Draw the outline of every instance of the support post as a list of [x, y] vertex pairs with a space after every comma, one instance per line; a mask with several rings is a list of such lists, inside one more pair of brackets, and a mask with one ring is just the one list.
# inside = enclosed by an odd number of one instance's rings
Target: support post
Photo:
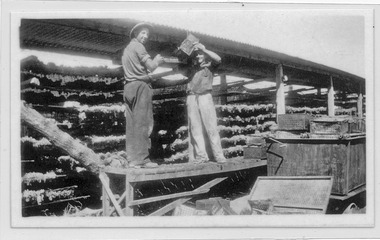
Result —
[[125, 192], [126, 190], [125, 205], [125, 209], [124, 214], [127, 216], [134, 216], [134, 206], [129, 206], [129, 203], [133, 201], [134, 199], [134, 188], [136, 184], [129, 181], [128, 176], [126, 178]]
[[277, 114], [277, 119], [279, 114], [285, 114], [285, 95], [284, 91], [283, 72], [283, 68], [281, 64], [279, 64], [276, 68], [276, 90], [277, 88], [276, 96]]
[[357, 113], [359, 118], [363, 118], [363, 91], [362, 87], [363, 88], [362, 84], [359, 85], [359, 90], [357, 104]]
[[330, 82], [328, 90], [328, 116], [332, 116], [331, 117], [335, 116], [335, 112], [334, 97], [334, 96], [333, 79], [331, 75], [330, 78]]
[[[102, 185], [102, 204], [103, 212], [103, 216], [109, 216], [111, 214], [109, 210], [110, 210], [111, 205], [110, 204], [110, 199], [108, 195], [105, 187], [103, 183]], [[109, 187], [109, 178], [105, 178], [105, 182]]]
[[221, 75], [220, 76], [220, 88], [222, 95], [220, 97], [220, 103], [223, 105], [227, 104], [227, 85], [226, 76], [227, 75], [223, 74]]

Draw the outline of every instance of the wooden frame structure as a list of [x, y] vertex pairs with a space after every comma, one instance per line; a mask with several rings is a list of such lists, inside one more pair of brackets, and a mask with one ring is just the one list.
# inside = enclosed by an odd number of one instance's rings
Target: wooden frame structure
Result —
[[[198, 188], [192, 191], [178, 193], [153, 197], [136, 200], [134, 198], [134, 189], [137, 183], [141, 183], [149, 181], [157, 181], [167, 179], [174, 179], [178, 178], [199, 176], [220, 174], [266, 166], [267, 162], [266, 160], [235, 158], [231, 158], [227, 163], [216, 163], [212, 162], [199, 164], [191, 164], [191, 163], [167, 165], [162, 165], [158, 168], [152, 169], [140, 169], [130, 168], [126, 169], [114, 168], [109, 167], [101, 169], [99, 176], [103, 186], [103, 216], [110, 216], [116, 209], [118, 216], [131, 216], [135, 215], [135, 205], [144, 204], [171, 199], [177, 199], [175, 201], [151, 214], [150, 216], [162, 215], [179, 205], [189, 200], [194, 196], [200, 194], [207, 193], [211, 188], [225, 179], [225, 177], [217, 177]], [[109, 177], [110, 174], [115, 174], [121, 176], [125, 176], [125, 189], [121, 197], [117, 200], [109, 185], [110, 180]], [[119, 205], [124, 201], [126, 208], [123, 210]]]

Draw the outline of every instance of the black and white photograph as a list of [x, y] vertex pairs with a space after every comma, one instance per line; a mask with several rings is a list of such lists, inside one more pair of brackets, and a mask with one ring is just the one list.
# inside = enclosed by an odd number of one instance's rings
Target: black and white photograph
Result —
[[[9, 159], [2, 158], [8, 168], [8, 182], [2, 181], [2, 196], [6, 184], [11, 228], [88, 228], [133, 228], [158, 228], [175, 227], [198, 228], [302, 228], [341, 227], [353, 232], [354, 228], [373, 228], [375, 223], [375, 118], [376, 112], [374, 68], [374, 11], [370, 6], [352, 7], [347, 5], [321, 6], [307, 5], [303, 7], [244, 3], [204, 4], [154, 3], [140, 2], [111, 9], [62, 7], [28, 10], [27, 5], [9, 13], [9, 71], [8, 93], [1, 99], [7, 101], [8, 118], [2, 115], [3, 132], [8, 132]], [[158, 238], [140, 233], [135, 239]], [[105, 235], [103, 239], [113, 239], [116, 235]]]

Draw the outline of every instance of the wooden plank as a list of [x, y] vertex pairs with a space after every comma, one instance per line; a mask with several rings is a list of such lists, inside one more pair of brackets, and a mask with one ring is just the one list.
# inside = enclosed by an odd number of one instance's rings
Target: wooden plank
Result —
[[182, 198], [175, 201], [152, 213], [148, 216], [161, 216], [170, 211], [176, 207], [186, 202], [192, 198], [190, 197], [188, 198]]
[[[228, 159], [226, 163], [207, 162], [200, 164], [187, 163], [177, 164], [164, 164], [159, 166], [159, 168], [154, 169], [124, 169], [130, 173], [141, 173], [150, 174], [165, 173], [175, 171], [173, 172], [184, 171], [191, 171], [206, 170], [206, 173], [209, 169], [218, 169], [218, 173], [220, 171], [224, 172], [225, 171], [233, 171], [240, 168], [250, 167], [254, 167], [261, 164], [259, 159], [243, 159], [243, 157], [234, 158]], [[130, 172], [127, 170], [132, 170]]]
[[322, 211], [323, 213], [324, 207], [318, 207], [308, 206], [304, 205], [306, 206], [298, 205], [300, 206], [296, 205], [280, 205], [274, 204], [273, 207], [286, 208], [302, 209], [307, 210], [315, 210]]
[[175, 198], [186, 197], [193, 195], [197, 195], [202, 194], [209, 192], [210, 189], [204, 189], [200, 190], [196, 190], [185, 192], [178, 193], [165, 195], [156, 197], [152, 197], [143, 199], [135, 200], [128, 203], [128, 206], [133, 206], [150, 203], [159, 201], [171, 199]]
[[[171, 173], [166, 173], [151, 175], [136, 175], [135, 180], [136, 182], [141, 181], [147, 181], [161, 179], [168, 179], [186, 177], [197, 176], [214, 174], [219, 173], [223, 173], [235, 171], [252, 168], [252, 165], [239, 165], [241, 166], [232, 165], [227, 168], [223, 168], [216, 166], [205, 166], [205, 169], [203, 169], [192, 171], [184, 171], [178, 172], [175, 176]], [[254, 167], [264, 166], [266, 165], [266, 161], [264, 162], [258, 162]]]
[[129, 182], [134, 182], [149, 181], [161, 179], [169, 179], [185, 177], [197, 176], [206, 175], [236, 171], [264, 166], [268, 163], [266, 160], [249, 159], [245, 159], [241, 158], [233, 160], [229, 160], [225, 163], [216, 163], [212, 162], [199, 164], [195, 164], [187, 163], [183, 164], [161, 165], [157, 168], [153, 169], [135, 169], [129, 168], [125, 169], [117, 168], [109, 168], [111, 167], [104, 168], [104, 172], [116, 174], [125, 175]]
[[159, 201], [176, 198], [183, 197], [185, 197], [193, 195], [197, 195], [209, 192], [210, 188], [216, 185], [227, 178], [228, 177], [225, 177], [221, 178], [217, 178], [212, 180], [192, 191], [182, 192], [180, 193], [170, 194], [162, 196], [148, 198], [132, 201], [127, 204], [129, 206], [134, 206], [136, 205], [149, 203]]
[[124, 214], [122, 210], [116, 200], [115, 197], [112, 192], [109, 186], [109, 182], [108, 177], [105, 173], [101, 172], [100, 174], [99, 172], [99, 178], [101, 181], [104, 188], [104, 189], [109, 197], [114, 206], [116, 210], [119, 215], [120, 216], [124, 216]]

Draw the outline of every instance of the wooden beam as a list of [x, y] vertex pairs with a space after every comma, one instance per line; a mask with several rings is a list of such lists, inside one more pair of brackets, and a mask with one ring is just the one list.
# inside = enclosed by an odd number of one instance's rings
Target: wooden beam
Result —
[[357, 113], [359, 118], [363, 118], [363, 91], [362, 89], [363, 87], [361, 83], [359, 86], [358, 98], [357, 103], [357, 111], [358, 111]]
[[276, 68], [276, 87], [277, 91], [276, 94], [277, 116], [280, 114], [285, 114], [285, 95], [284, 91], [283, 72], [283, 68], [281, 64], [278, 64]]
[[252, 66], [238, 66], [237, 63], [222, 63], [222, 65], [218, 68], [217, 72], [220, 74], [232, 75], [238, 77], [250, 78], [254, 79], [259, 78], [274, 78], [273, 69], [259, 68], [255, 68]]
[[28, 107], [22, 104], [21, 107], [21, 118], [24, 123], [33, 129], [40, 133], [49, 140], [52, 144], [65, 152], [73, 158], [80, 162], [83, 166], [91, 172], [95, 174], [99, 174], [99, 169], [104, 165], [98, 155], [91, 149], [81, 144], [79, 140], [75, 139], [65, 132], [59, 129], [55, 121], [44, 117], [39, 113], [35, 110]]
[[317, 88], [317, 96], [320, 97], [321, 97], [321, 88]]
[[[149, 215], [150, 216], [160, 216], [164, 214], [178, 206], [191, 199], [193, 197], [187, 197], [189, 198], [185, 198], [179, 199], [171, 203], [160, 209]], [[212, 180], [192, 191], [192, 193], [199, 194], [204, 192], [204, 191], [208, 192], [212, 187], [227, 179], [227, 177], [223, 177], [221, 178], [217, 178]], [[176, 194], [171, 194], [172, 196]], [[171, 195], [166, 195], [169, 196]], [[165, 196], [160, 196], [163, 197]]]
[[334, 100], [334, 94], [333, 79], [331, 75], [330, 77], [330, 84], [328, 90], [328, 116], [335, 116], [335, 112], [334, 107], [335, 109]]
[[224, 177], [222, 178], [218, 178], [214, 179], [192, 191], [183, 192], [172, 194], [165, 195], [156, 197], [152, 197], [138, 200], [132, 201], [127, 204], [128, 206], [132, 206], [149, 203], [165, 200], [176, 198], [185, 197], [202, 194], [209, 192], [210, 188], [216, 185], [227, 178], [228, 177]]
[[220, 86], [220, 90], [222, 94], [222, 96], [220, 96], [220, 104], [224, 105], [227, 104], [227, 94], [226, 96], [227, 90], [227, 81], [226, 76], [227, 75], [224, 74], [220, 75], [220, 81], [221, 79]]
[[105, 188], [105, 185], [108, 185], [109, 187], [109, 178], [105, 178], [102, 183], [102, 202], [103, 216], [110, 216], [112, 213], [114, 209], [110, 209], [111, 205], [110, 204], [110, 199]]
[[175, 198], [186, 197], [190, 196], [195, 195], [203, 194], [209, 192], [209, 189], [205, 189], [201, 190], [196, 190], [178, 193], [165, 195], [161, 196], [153, 197], [142, 199], [132, 201], [128, 203], [128, 206], [134, 206], [144, 204], [151, 203], [159, 201], [171, 199]]
[[191, 197], [187, 198], [185, 198], [179, 199], [165, 206], [150, 214], [148, 215], [151, 216], [161, 216], [172, 210], [178, 206], [179, 206], [191, 199]]

